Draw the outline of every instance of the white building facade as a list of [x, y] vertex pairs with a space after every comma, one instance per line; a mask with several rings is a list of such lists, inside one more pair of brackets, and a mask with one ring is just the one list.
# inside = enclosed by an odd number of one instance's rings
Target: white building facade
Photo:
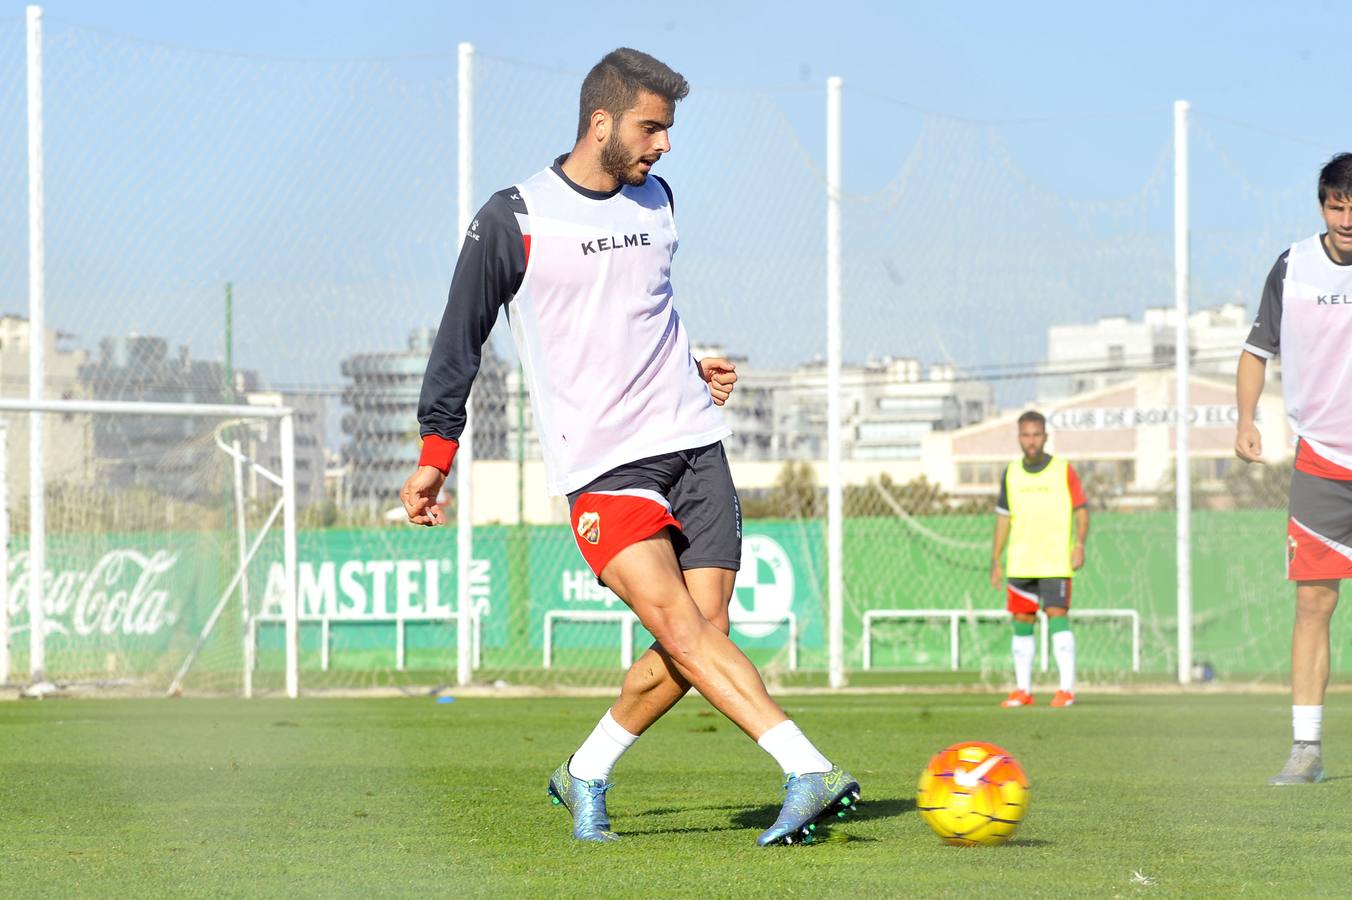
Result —
[[[1090, 324], [1066, 324], [1049, 326], [1047, 360], [1039, 366], [1038, 400], [1043, 403], [1093, 391], [1128, 380], [1138, 371], [1171, 367], [1175, 361], [1177, 315], [1174, 307], [1151, 307], [1138, 322], [1124, 315], [1103, 317]], [[1247, 337], [1253, 322], [1244, 305], [1232, 303], [1192, 311], [1188, 319], [1191, 350], [1191, 369], [1194, 374], [1222, 378], [1233, 378], [1239, 349]]]
[[[44, 471], [48, 484], [79, 486], [90, 484], [95, 479], [93, 418], [85, 414], [50, 414], [43, 417]], [[27, 317], [0, 315], [0, 394], [7, 398], [27, 399], [29, 395], [29, 360], [31, 329]], [[45, 335], [44, 355], [46, 374], [44, 393], [47, 399], [88, 399], [89, 395], [78, 376], [88, 357], [85, 351], [63, 347], [65, 336], [49, 328]], [[7, 454], [3, 462], [8, 493], [11, 503], [29, 494], [29, 413], [12, 413], [0, 417], [6, 430]]]
[[[1047, 418], [1048, 452], [1067, 457], [1084, 481], [1094, 480], [1119, 490], [1124, 505], [1153, 503], [1161, 492], [1171, 490], [1175, 461], [1175, 380], [1173, 371], [1139, 371], [1127, 380], [1036, 407]], [[1016, 410], [959, 431], [932, 434], [925, 444], [924, 475], [959, 497], [995, 495], [1006, 463], [1020, 457], [1016, 423], [1023, 410]], [[1233, 381], [1198, 376], [1189, 380], [1191, 402], [1189, 431], [1191, 466], [1198, 489], [1217, 484], [1235, 467], [1246, 465], [1235, 458], [1234, 443], [1238, 416]], [[1291, 458], [1294, 439], [1286, 422], [1280, 391], [1269, 386], [1260, 400], [1257, 418], [1267, 459], [1276, 462]]]

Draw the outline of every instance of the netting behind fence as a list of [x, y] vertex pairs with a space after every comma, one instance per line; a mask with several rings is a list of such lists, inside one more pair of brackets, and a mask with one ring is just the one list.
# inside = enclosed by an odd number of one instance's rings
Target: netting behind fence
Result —
[[[255, 567], [281, 557], [281, 489], [251, 467], [237, 474], [225, 447], [240, 446], [250, 458], [269, 460], [263, 449], [277, 450], [279, 434], [276, 420], [246, 418], [227, 425], [222, 418], [73, 412], [41, 414], [45, 484], [45, 576], [40, 600], [41, 646], [34, 651], [31, 582], [36, 577], [29, 531], [29, 413], [7, 413], [0, 417], [6, 448], [3, 459], [9, 546], [3, 578], [11, 675], [26, 681], [32, 672], [57, 683], [164, 694], [180, 675], [189, 690], [240, 693], [244, 683], [247, 623], [264, 581], [236, 575], [244, 560], [253, 559]], [[260, 694], [281, 689], [284, 669], [264, 659], [257, 681]], [[275, 462], [268, 471], [281, 474]]]
[[[297, 408], [302, 683], [335, 688], [447, 683], [456, 667], [454, 532], [401, 526], [395, 492], [417, 457], [417, 389], [457, 254], [455, 59], [323, 62], [251, 58], [155, 45], [48, 20], [45, 41], [49, 395], [103, 399], [283, 403]], [[842, 420], [846, 669], [859, 681], [925, 669], [1000, 682], [1009, 664], [1002, 595], [987, 582], [993, 501], [1002, 465], [1018, 454], [1010, 412], [1036, 404], [1050, 415], [1053, 451], [1070, 459], [1084, 479], [1093, 517], [1089, 562], [1076, 589], [1083, 671], [1093, 681], [1168, 674], [1175, 663], [1171, 432], [1173, 336], [1170, 110], [1007, 124], [949, 118], [846, 84], [845, 121], [872, 123], [845, 141]], [[778, 681], [821, 679], [825, 667], [826, 293], [823, 92], [708, 88], [696, 80], [657, 172], [671, 182], [682, 243], [672, 270], [678, 308], [700, 355], [730, 355], [743, 377], [725, 414], [735, 434], [726, 442], [746, 515], [744, 561], [733, 602], [734, 635]], [[1315, 227], [1312, 173], [1324, 151], [1201, 116], [1194, 139], [1194, 306], [1231, 305], [1196, 314], [1193, 446], [1200, 506], [1253, 506], [1194, 519], [1197, 657], [1248, 680], [1284, 671], [1281, 556], [1246, 555], [1244, 580], [1225, 561], [1226, 529], [1237, 528], [1254, 547], [1280, 540], [1275, 500], [1227, 469], [1234, 411], [1228, 380], [1266, 269], [1283, 248]], [[514, 348], [499, 326], [475, 388], [475, 671], [479, 679], [608, 686], [648, 639], [614, 596], [594, 582], [573, 545], [562, 500], [548, 497]], [[132, 480], [106, 483], [98, 534], [163, 535], [164, 552], [191, 559], [229, 558], [239, 539], [213, 517], [228, 511], [215, 483], [164, 460], [189, 433], [103, 440], [85, 465]], [[474, 205], [549, 164], [572, 145], [581, 70], [559, 72], [479, 53], [474, 60]], [[24, 23], [1, 20], [0, 49], [0, 300], [14, 313], [27, 308]], [[256, 634], [220, 632], [224, 673], [256, 647], [258, 672], [272, 672], [282, 650], [276, 548], [266, 543], [247, 576]], [[4, 392], [27, 393], [22, 321], [11, 316], [2, 340]], [[1080, 184], [1057, 176], [1072, 154], [1115, 161], [1112, 177]], [[192, 522], [145, 519], [141, 512], [208, 491]], [[90, 572], [97, 548], [73, 543], [54, 518], [53, 552]], [[1262, 413], [1270, 447], [1286, 439], [1274, 382]], [[122, 670], [93, 644], [71, 677]], [[231, 686], [235, 677], [199, 675], [201, 687]], [[22, 465], [16, 419], [9, 456]]]
[[[0, 235], [5, 236], [0, 242], [0, 304], [5, 310], [18, 311], [25, 308], [27, 292], [26, 240], [28, 227], [27, 177], [28, 171], [25, 60], [25, 26], [22, 17], [0, 17]], [[14, 390], [9, 384], [0, 382], [7, 393]], [[4, 373], [4, 382], [9, 382], [9, 373]]]

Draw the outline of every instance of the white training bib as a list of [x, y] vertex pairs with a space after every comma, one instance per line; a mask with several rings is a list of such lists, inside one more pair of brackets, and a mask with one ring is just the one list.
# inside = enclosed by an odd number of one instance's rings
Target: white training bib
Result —
[[655, 177], [602, 199], [587, 197], [549, 168], [517, 186], [527, 210], [528, 259], [522, 284], [508, 307], [512, 331], [530, 391], [536, 429], [542, 444], [550, 494], [574, 491], [616, 466], [649, 456], [711, 444], [731, 434], [691, 356], [689, 339], [674, 306], [670, 270], [678, 238], [667, 192]]
[[1320, 456], [1344, 467], [1352, 468], [1352, 266], [1339, 266], [1329, 259], [1318, 234], [1291, 246], [1283, 285], [1280, 341], [1284, 400], [1290, 428]]

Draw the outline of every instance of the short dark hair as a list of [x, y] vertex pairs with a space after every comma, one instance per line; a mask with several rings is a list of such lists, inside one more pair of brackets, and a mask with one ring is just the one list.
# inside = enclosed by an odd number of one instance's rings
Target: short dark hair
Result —
[[1018, 420], [1018, 425], [1022, 425], [1030, 422], [1038, 424], [1045, 431], [1046, 420], [1043, 414], [1035, 410], [1030, 410], [1022, 413]]
[[1330, 195], [1352, 200], [1352, 153], [1345, 152], [1334, 155], [1321, 170], [1318, 183], [1318, 197], [1321, 207]]
[[674, 104], [688, 95], [690, 86], [683, 76], [649, 54], [629, 48], [619, 48], [607, 54], [589, 72], [583, 82], [580, 93], [580, 106], [577, 139], [581, 139], [589, 129], [592, 112], [603, 108], [617, 118], [635, 105], [639, 92], [645, 90], [664, 98]]

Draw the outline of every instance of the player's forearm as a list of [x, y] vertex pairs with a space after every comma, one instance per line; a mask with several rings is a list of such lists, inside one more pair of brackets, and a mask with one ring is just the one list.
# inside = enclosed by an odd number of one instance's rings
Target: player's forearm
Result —
[[1008, 538], [1009, 530], [1009, 519], [1004, 516], [997, 515], [993, 540], [992, 557], [992, 562], [998, 563], [1002, 556]]
[[455, 327], [448, 328], [452, 318], [449, 309], [429, 358], [421, 389], [417, 413], [420, 435], [434, 435], [447, 440], [458, 440], [466, 422], [466, 409], [471, 386], [478, 372], [483, 345], [477, 337]]
[[1255, 419], [1257, 405], [1263, 389], [1265, 380], [1266, 360], [1247, 351], [1242, 351], [1238, 362], [1236, 378], [1236, 394], [1240, 427], [1251, 425]]
[[1074, 511], [1074, 517], [1076, 536], [1076, 545], [1081, 547], [1085, 546], [1089, 529], [1089, 516], [1086, 507], [1080, 507]]

